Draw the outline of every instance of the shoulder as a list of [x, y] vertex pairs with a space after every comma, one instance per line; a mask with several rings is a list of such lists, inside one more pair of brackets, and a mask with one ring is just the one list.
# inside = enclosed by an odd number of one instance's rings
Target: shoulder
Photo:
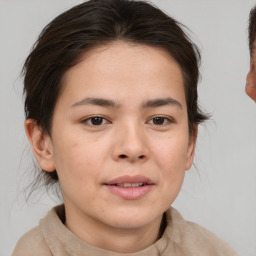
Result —
[[239, 256], [235, 252], [226, 242], [219, 238], [213, 233], [205, 228], [195, 223], [188, 221], [184, 220], [178, 211], [172, 208], [167, 212], [167, 217], [171, 223], [172, 228], [176, 232], [171, 234], [173, 239], [182, 247], [184, 251], [192, 252], [196, 252], [198, 256], [204, 255], [215, 256]]
[[13, 252], [12, 256], [52, 256], [52, 254], [47, 245], [41, 230], [39, 226], [37, 226], [23, 235], [19, 240]]
[[45, 217], [41, 219], [38, 226], [32, 229], [23, 235], [19, 240], [17, 244], [14, 249], [12, 256], [44, 256], [61, 255], [61, 256], [68, 255], [62, 250], [64, 250], [59, 240], [59, 238], [67, 231], [63, 226], [62, 220], [65, 218], [64, 213], [64, 205], [60, 205], [53, 208], [47, 213]]

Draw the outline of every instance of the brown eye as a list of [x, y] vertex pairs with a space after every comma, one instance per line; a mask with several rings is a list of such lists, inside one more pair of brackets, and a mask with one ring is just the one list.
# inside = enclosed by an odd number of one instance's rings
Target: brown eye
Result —
[[165, 123], [166, 119], [165, 121], [166, 118], [162, 117], [156, 117], [152, 119], [153, 123], [153, 124], [157, 125], [161, 125]]
[[149, 124], [156, 125], [156, 126], [160, 126], [172, 123], [174, 122], [173, 120], [167, 117], [161, 116], [156, 116], [149, 120]]
[[86, 123], [92, 126], [99, 126], [104, 124], [108, 122], [107, 121], [105, 118], [98, 116], [94, 116], [96, 117], [91, 117], [86, 119], [86, 120], [83, 121], [83, 123]]
[[101, 125], [103, 122], [103, 118], [101, 117], [95, 117], [91, 118], [91, 124], [94, 125]]

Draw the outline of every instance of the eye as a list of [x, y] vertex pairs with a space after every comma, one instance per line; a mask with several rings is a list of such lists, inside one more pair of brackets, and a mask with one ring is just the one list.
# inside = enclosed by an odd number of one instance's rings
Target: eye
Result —
[[160, 116], [156, 116], [158, 117], [155, 117], [151, 119], [150, 119], [149, 123], [152, 124], [160, 126], [163, 125], [170, 123], [174, 123], [172, 122], [174, 121], [169, 118]]
[[98, 126], [108, 123], [108, 121], [104, 118], [100, 116], [93, 116], [95, 117], [91, 117], [86, 119], [81, 122], [86, 123], [92, 126]]

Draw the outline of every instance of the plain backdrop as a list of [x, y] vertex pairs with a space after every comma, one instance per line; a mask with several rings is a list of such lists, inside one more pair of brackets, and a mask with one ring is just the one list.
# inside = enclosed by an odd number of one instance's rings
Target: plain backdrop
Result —
[[[202, 53], [202, 65], [201, 69], [202, 77], [199, 87], [199, 94], [200, 102], [204, 109], [212, 114], [212, 121], [207, 122], [205, 126], [200, 128], [195, 161], [195, 167], [188, 171], [180, 194], [173, 205], [181, 212], [186, 219], [199, 223], [212, 231], [225, 240], [242, 256], [256, 256], [256, 104], [246, 96], [244, 89], [246, 74], [249, 67], [249, 56], [247, 38], [247, 22], [249, 11], [255, 4], [255, 0], [158, 0], [152, 1], [167, 13], [182, 22], [191, 30], [190, 34], [199, 47]], [[54, 17], [74, 5], [83, 2], [72, 0], [0, 0], [0, 116], [1, 120], [0, 131], [0, 161], [1, 165], [0, 178], [0, 256], [6, 256], [10, 255], [19, 237], [25, 232], [36, 225], [51, 207], [59, 202], [53, 200], [44, 193], [37, 193], [26, 203], [24, 189], [29, 183], [30, 177], [33, 172], [33, 166], [23, 126], [24, 119], [22, 93], [22, 80], [20, 76], [21, 67], [40, 31]]]

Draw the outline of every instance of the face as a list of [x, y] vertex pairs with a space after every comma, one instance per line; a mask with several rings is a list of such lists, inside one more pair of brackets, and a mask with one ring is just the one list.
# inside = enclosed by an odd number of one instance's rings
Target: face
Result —
[[250, 69], [247, 75], [246, 80], [246, 85], [245, 90], [248, 96], [256, 102], [256, 54], [255, 50], [256, 42], [254, 42], [252, 51], [251, 55], [250, 64]]
[[179, 193], [183, 180], [185, 171], [191, 167], [194, 152], [195, 136], [189, 136], [186, 103], [181, 69], [174, 59], [164, 50], [142, 45], [133, 45], [122, 42], [116, 42], [110, 45], [94, 49], [84, 55], [82, 61], [67, 72], [64, 77], [63, 90], [59, 97], [54, 111], [51, 136], [44, 136], [43, 146], [48, 155], [44, 157], [37, 157], [39, 163], [44, 170], [49, 171], [56, 169], [58, 174], [66, 210], [67, 218], [76, 220], [78, 226], [92, 222], [94, 226], [112, 229], [141, 229], [160, 223], [163, 212], [167, 210]]

